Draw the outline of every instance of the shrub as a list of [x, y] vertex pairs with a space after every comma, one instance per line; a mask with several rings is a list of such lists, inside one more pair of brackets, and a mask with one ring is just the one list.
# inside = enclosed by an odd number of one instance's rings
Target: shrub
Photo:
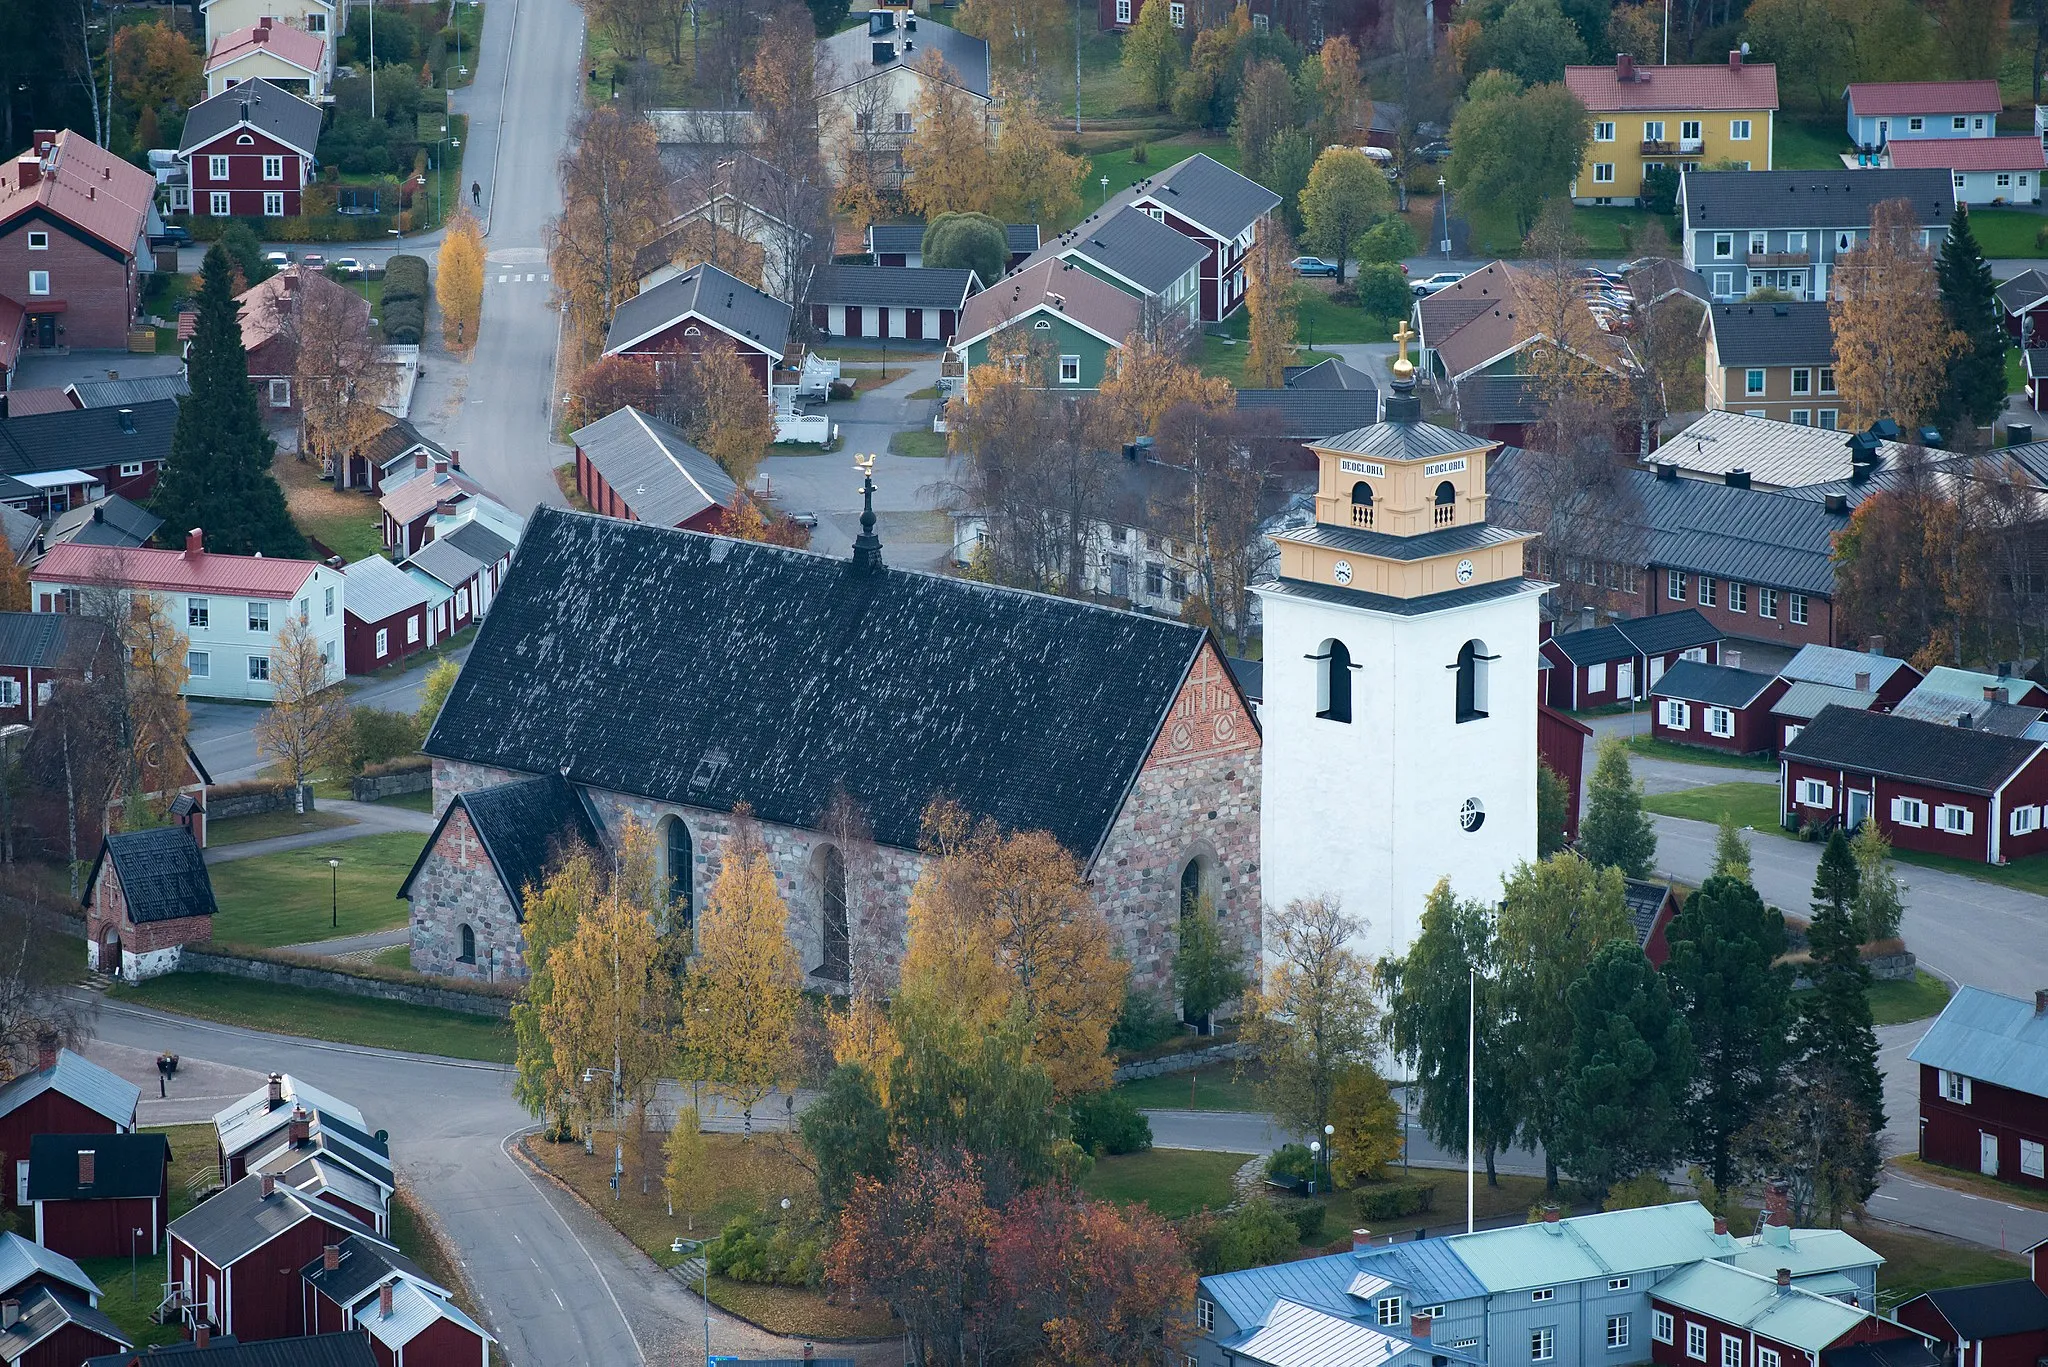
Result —
[[1109, 1044], [1112, 1051], [1130, 1054], [1141, 1053], [1166, 1042], [1180, 1033], [1181, 1024], [1168, 1003], [1157, 993], [1134, 988], [1127, 991], [1119, 1018], [1110, 1031]]
[[1320, 1200], [1300, 1200], [1274, 1203], [1276, 1209], [1293, 1223], [1298, 1233], [1298, 1241], [1302, 1243], [1314, 1243], [1323, 1231], [1328, 1209]]
[[1319, 1175], [1316, 1157], [1306, 1146], [1299, 1144], [1287, 1144], [1274, 1152], [1268, 1159], [1265, 1170], [1269, 1179], [1280, 1182], [1305, 1182], [1313, 1180]]
[[420, 739], [415, 720], [410, 713], [389, 712], [360, 704], [350, 709], [347, 725], [341, 741], [342, 760], [351, 774], [361, 774], [369, 765], [379, 765], [416, 752]]
[[362, 770], [360, 776], [371, 778], [431, 769], [432, 760], [423, 754], [410, 754], [387, 761], [367, 764]]
[[1388, 214], [1360, 237], [1357, 246], [1358, 256], [1365, 261], [1386, 264], [1396, 263], [1418, 253], [1420, 245], [1414, 231], [1404, 219], [1395, 214]]
[[1375, 263], [1360, 267], [1353, 287], [1353, 291], [1361, 309], [1369, 315], [1385, 319], [1405, 319], [1413, 302], [1408, 279], [1398, 265]]
[[1298, 1225], [1270, 1201], [1255, 1200], [1248, 1203], [1222, 1223], [1217, 1242], [1216, 1255], [1224, 1271], [1272, 1264], [1293, 1257], [1300, 1241]]
[[817, 1284], [823, 1274], [823, 1238], [817, 1230], [798, 1227], [795, 1222], [771, 1222], [748, 1214], [730, 1221], [718, 1237], [705, 1245], [708, 1270], [733, 1281], [784, 1286], [808, 1286]]
[[414, 299], [402, 299], [395, 301], [386, 301], [382, 308], [380, 322], [385, 338], [393, 344], [414, 345], [419, 343], [424, 331], [425, 308], [422, 301]]
[[428, 264], [422, 257], [410, 254], [398, 254], [389, 258], [386, 264], [385, 285], [383, 298], [386, 305], [401, 299], [426, 300], [430, 292]]
[[1363, 1220], [1392, 1220], [1427, 1212], [1433, 1208], [1435, 1188], [1429, 1184], [1406, 1182], [1373, 1183], [1357, 1189], [1354, 1196], [1356, 1215]]
[[1141, 1152], [1152, 1147], [1153, 1137], [1148, 1120], [1127, 1096], [1112, 1090], [1076, 1098], [1071, 1107], [1073, 1141], [1078, 1147], [1090, 1153], [1115, 1155]]
[[1673, 213], [1680, 180], [1679, 173], [1675, 167], [1662, 167], [1644, 174], [1639, 201], [1642, 207], [1656, 213], [1666, 215]]
[[1149, 147], [1144, 141], [1138, 141], [1131, 148], [1130, 159], [1134, 165], [1147, 165], [1149, 161]]

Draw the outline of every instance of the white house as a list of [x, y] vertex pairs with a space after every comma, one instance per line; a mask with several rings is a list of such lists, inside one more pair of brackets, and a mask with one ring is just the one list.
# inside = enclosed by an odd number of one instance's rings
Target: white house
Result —
[[208, 51], [225, 35], [257, 26], [261, 21], [269, 20], [274, 27], [289, 27], [322, 39], [326, 46], [323, 55], [323, 80], [331, 83], [334, 73], [334, 44], [347, 27], [348, 7], [344, 0], [201, 0]]
[[1950, 172], [1957, 202], [1972, 205], [2040, 203], [2042, 174], [2048, 167], [2041, 140], [2030, 135], [2006, 137], [1979, 137], [1919, 140], [1893, 143], [1887, 151], [1892, 167], [1941, 169]]
[[208, 96], [216, 96], [245, 81], [258, 78], [310, 101], [323, 101], [329, 98], [327, 88], [331, 64], [327, 57], [327, 42], [324, 37], [265, 18], [253, 26], [220, 35], [211, 42], [204, 69]]
[[[822, 125], [876, 134], [876, 153], [894, 156], [912, 131], [916, 108], [928, 77], [923, 61], [934, 52], [943, 60], [949, 77], [984, 112], [992, 101], [988, 43], [947, 25], [919, 18], [910, 10], [876, 9], [869, 11], [867, 27], [849, 29], [817, 42], [815, 56]], [[827, 143], [837, 147], [844, 139], [831, 136]]]
[[1899, 142], [1923, 139], [1981, 138], [1995, 137], [1997, 118], [2004, 104], [1996, 80], [1854, 83], [1845, 88], [1847, 134], [1856, 147], [1875, 149]]
[[166, 601], [174, 625], [188, 637], [186, 697], [269, 701], [274, 697], [272, 653], [284, 624], [295, 615], [319, 640], [329, 685], [343, 679], [344, 578], [340, 571], [314, 561], [206, 552], [200, 530], [193, 529], [182, 551], [69, 543], [55, 547], [32, 571], [32, 601], [66, 612], [93, 592], [148, 593]]

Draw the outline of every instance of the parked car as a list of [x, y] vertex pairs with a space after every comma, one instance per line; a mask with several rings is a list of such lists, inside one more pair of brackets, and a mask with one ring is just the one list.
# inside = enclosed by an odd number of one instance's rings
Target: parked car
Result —
[[149, 244], [152, 248], [163, 247], [183, 247], [191, 244], [193, 240], [190, 231], [183, 226], [166, 224], [161, 233], [149, 237]]
[[1419, 298], [1426, 297], [1461, 280], [1464, 276], [1463, 272], [1448, 271], [1435, 273], [1425, 279], [1412, 282], [1410, 287], [1413, 294]]
[[301, 264], [303, 268], [312, 271], [320, 271], [325, 269], [326, 262], [323, 254], [315, 252], [307, 252], [301, 258]]
[[1340, 275], [1340, 268], [1337, 263], [1326, 261], [1314, 256], [1298, 256], [1292, 260], [1291, 265], [1296, 274], [1304, 277], [1323, 276], [1334, 278]]
[[819, 518], [814, 512], [793, 512], [788, 516], [792, 522], [807, 529], [815, 529], [819, 524]]
[[366, 268], [360, 260], [352, 257], [338, 257], [331, 264], [331, 269], [344, 276], [353, 276], [366, 274]]
[[289, 251], [278, 250], [265, 253], [263, 259], [266, 264], [274, 269], [280, 269], [292, 263], [292, 257]]
[[1415, 149], [1414, 156], [1427, 163], [1436, 164], [1448, 159], [1451, 154], [1451, 145], [1446, 141], [1434, 141], [1423, 144]]

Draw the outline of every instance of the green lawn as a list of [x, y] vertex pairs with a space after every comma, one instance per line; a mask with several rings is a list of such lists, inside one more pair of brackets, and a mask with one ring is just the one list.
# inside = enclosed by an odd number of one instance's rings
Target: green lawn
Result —
[[1678, 762], [1742, 769], [1776, 772], [1779, 764], [1768, 756], [1742, 755], [1707, 748], [1682, 745], [1644, 734], [1628, 738], [1627, 744], [1632, 753], [1646, 757]]
[[1144, 1153], [1100, 1158], [1082, 1182], [1082, 1190], [1092, 1197], [1126, 1203], [1142, 1203], [1166, 1219], [1178, 1219], [1204, 1209], [1219, 1209], [1232, 1200], [1231, 1177], [1252, 1155], [1155, 1148]]
[[[1578, 206], [1573, 209], [1573, 227], [1585, 244], [1585, 255], [1598, 258], [1631, 256], [1636, 235], [1645, 223], [1658, 216], [1637, 208]], [[1670, 222], [1665, 220], [1667, 239], [1673, 238]]]
[[353, 818], [330, 812], [316, 810], [303, 813], [280, 811], [221, 821], [209, 825], [206, 833], [209, 847], [237, 844], [271, 838], [319, 831], [354, 824]]
[[2026, 380], [2024, 354], [2021, 348], [2009, 346], [2005, 353], [2005, 376], [2007, 392], [2012, 395], [2024, 391]]
[[179, 1324], [160, 1325], [152, 1322], [150, 1316], [163, 1297], [165, 1261], [162, 1252], [152, 1256], [144, 1244], [138, 1244], [138, 1257], [79, 1259], [80, 1269], [98, 1285], [102, 1293], [99, 1308], [140, 1348], [163, 1347], [180, 1342], [183, 1337]]
[[398, 944], [379, 951], [373, 957], [372, 962], [381, 967], [411, 971], [412, 965], [409, 944]]
[[1819, 115], [1803, 117], [1789, 116], [1781, 111], [1775, 120], [1772, 150], [1773, 169], [1809, 169], [1838, 170], [1842, 168], [1841, 155], [1851, 149], [1844, 118]]
[[927, 428], [897, 431], [891, 435], [888, 448], [891, 454], [912, 457], [944, 457], [947, 452], [945, 435], [931, 431]]
[[[1317, 343], [1336, 344], [1386, 342], [1392, 339], [1392, 321], [1369, 315], [1355, 305], [1338, 302], [1315, 283], [1304, 282], [1297, 311], [1297, 341], [1306, 347]], [[1242, 342], [1249, 334], [1249, 311], [1240, 308], [1223, 324], [1226, 334]]]
[[1853, 1235], [1885, 1258], [1878, 1277], [1880, 1307], [1887, 1309], [1928, 1290], [2008, 1279], [2026, 1275], [2026, 1264], [2020, 1258], [1945, 1239], [1905, 1233], [1881, 1226], [1865, 1224], [1854, 1227]]
[[[1245, 360], [1249, 349], [1242, 341], [1233, 345], [1220, 338], [1203, 334], [1197, 358], [1198, 368], [1205, 374], [1227, 378], [1235, 387], [1244, 387]], [[1336, 354], [1298, 348], [1288, 364], [1311, 365], [1326, 359], [1334, 359]]]
[[2048, 217], [2016, 209], [1988, 208], [1972, 209], [1969, 215], [1970, 224], [1987, 258], [2035, 257], [2048, 256], [2048, 251], [2039, 240], [2039, 235], [2048, 224]]
[[[1431, 1209], [1404, 1217], [1364, 1219], [1357, 1214], [1358, 1191], [1372, 1183], [1315, 1196], [1327, 1211], [1320, 1239], [1326, 1242], [1348, 1241], [1348, 1230], [1366, 1223], [1376, 1236], [1401, 1236], [1420, 1228], [1449, 1233], [1462, 1226], [1465, 1204], [1465, 1174], [1461, 1166], [1454, 1169], [1415, 1167], [1405, 1172], [1398, 1160], [1386, 1167], [1383, 1181], [1397, 1183], [1408, 1181], [1435, 1188]], [[1489, 1186], [1482, 1169], [1477, 1175], [1473, 1192], [1474, 1217], [1481, 1220], [1524, 1214], [1546, 1198], [1542, 1178], [1501, 1174], [1497, 1185]], [[1592, 1213], [1568, 1182], [1558, 1199], [1564, 1204], [1566, 1214]]]
[[1116, 1090], [1142, 1109], [1183, 1109], [1229, 1111], [1257, 1111], [1262, 1109], [1255, 1095], [1257, 1077], [1250, 1068], [1242, 1071], [1233, 1062], [1197, 1068], [1186, 1072], [1141, 1079], [1119, 1084]]
[[1780, 830], [1777, 789], [1774, 784], [1735, 781], [1696, 788], [1674, 793], [1649, 795], [1644, 798], [1644, 808], [1655, 813], [1717, 824], [1724, 815], [1732, 815], [1738, 825], [1773, 832]]
[[1896, 862], [1935, 869], [2036, 893], [2048, 894], [2048, 855], [2039, 855], [2002, 865], [1989, 865], [1975, 861], [1894, 848], [1893, 858]]
[[1883, 981], [1873, 983], [1867, 993], [1875, 1025], [1888, 1025], [1930, 1018], [1940, 1013], [1951, 996], [1949, 986], [1939, 978], [1923, 970], [1917, 970], [1913, 980]]
[[[210, 870], [219, 909], [214, 926], [214, 938], [222, 943], [275, 947], [399, 927], [407, 923], [407, 905], [397, 898], [397, 889], [426, 841], [419, 833], [393, 832], [216, 864]], [[329, 867], [330, 857], [341, 860], [338, 870]]]
[[219, 974], [175, 973], [134, 985], [118, 984], [108, 990], [111, 997], [171, 1012], [248, 1028], [358, 1045], [504, 1064], [513, 1062], [514, 1043], [509, 1024], [492, 1018], [311, 989], [283, 989], [255, 981]]

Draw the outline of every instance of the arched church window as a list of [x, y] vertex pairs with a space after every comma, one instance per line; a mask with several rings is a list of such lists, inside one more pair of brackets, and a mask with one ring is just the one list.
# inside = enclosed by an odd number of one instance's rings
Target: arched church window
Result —
[[1434, 493], [1433, 525], [1439, 526], [1451, 525], [1455, 520], [1456, 489], [1452, 482], [1447, 480], [1439, 483]]
[[1190, 858], [1182, 871], [1179, 888], [1180, 913], [1185, 917], [1197, 911], [1201, 904], [1204, 887], [1203, 868], [1200, 858]]
[[475, 933], [471, 925], [465, 923], [459, 926], [460, 950], [457, 961], [468, 964], [474, 964], [476, 960]]
[[1308, 657], [1319, 663], [1317, 718], [1346, 723], [1352, 721], [1352, 671], [1357, 668], [1343, 643], [1334, 639], [1324, 641], [1320, 654]]
[[1456, 673], [1456, 721], [1462, 723], [1483, 719], [1488, 715], [1488, 664], [1498, 657], [1488, 654], [1483, 640], [1468, 640], [1459, 650], [1456, 663], [1453, 667]]
[[1372, 489], [1368, 483], [1362, 480], [1355, 483], [1351, 495], [1351, 516], [1354, 527], [1372, 527], [1374, 518], [1374, 499]]
[[844, 857], [836, 847], [828, 845], [822, 848], [819, 861], [821, 896], [823, 962], [816, 975], [830, 981], [846, 983], [850, 978], [850, 942]]
[[664, 847], [668, 895], [674, 910], [675, 925], [686, 928], [694, 925], [693, 881], [694, 865], [693, 839], [685, 821], [672, 815], [664, 822]]

